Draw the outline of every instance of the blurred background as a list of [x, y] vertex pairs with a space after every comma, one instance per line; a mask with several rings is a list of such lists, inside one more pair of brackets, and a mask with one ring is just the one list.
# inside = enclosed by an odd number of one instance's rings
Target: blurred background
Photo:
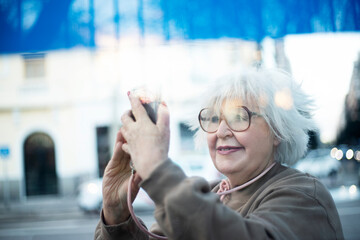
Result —
[[[195, 149], [192, 132], [187, 126], [187, 121], [197, 118], [197, 105], [204, 89], [216, 78], [232, 70], [253, 66], [278, 67], [289, 72], [317, 102], [314, 116], [319, 129], [311, 133], [310, 149], [307, 155], [294, 167], [318, 177], [330, 190], [338, 207], [346, 239], [360, 239], [360, 230], [355, 226], [360, 220], [360, 109], [360, 0], [305, 0], [301, 1], [285, 0], [199, 0], [195, 1], [181, 0], [0, 0], [0, 239], [92, 239], [101, 203], [101, 179], [105, 167], [111, 156], [115, 134], [121, 125], [120, 118], [123, 112], [129, 108], [126, 92], [140, 86], [159, 88], [171, 111], [171, 134], [170, 157], [183, 168], [188, 175], [200, 175], [212, 182], [222, 177], [213, 167], [205, 146]], [[134, 204], [134, 208], [147, 224], [151, 224], [153, 204], [142, 191]], [[285, 93], [279, 93], [279, 102], [292, 101]]]

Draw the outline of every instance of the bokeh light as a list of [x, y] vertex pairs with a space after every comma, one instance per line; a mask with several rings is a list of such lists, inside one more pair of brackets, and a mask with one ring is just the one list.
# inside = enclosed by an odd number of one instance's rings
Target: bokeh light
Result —
[[349, 191], [350, 195], [355, 195], [357, 192], [357, 186], [356, 185], [352, 185], [349, 187]]
[[89, 193], [94, 194], [96, 194], [98, 191], [99, 190], [97, 185], [94, 183], [89, 183], [87, 186], [87, 188], [89, 192]]
[[339, 149], [340, 150], [337, 150], [335, 154], [335, 158], [338, 160], [341, 160], [342, 159], [344, 154], [343, 155], [343, 151]]
[[346, 153], [346, 157], [348, 160], [352, 159], [354, 155], [354, 151], [352, 149], [348, 149]]
[[355, 160], [360, 161], [360, 151], [355, 151], [355, 152], [354, 156]]
[[293, 98], [292, 98], [290, 90], [287, 88], [285, 88], [280, 91], [276, 92], [275, 97], [275, 104], [280, 107], [286, 110], [290, 110], [292, 108], [293, 104]]
[[330, 154], [332, 158], [335, 158], [336, 157], [336, 153], [338, 149], [335, 147], [331, 149]]

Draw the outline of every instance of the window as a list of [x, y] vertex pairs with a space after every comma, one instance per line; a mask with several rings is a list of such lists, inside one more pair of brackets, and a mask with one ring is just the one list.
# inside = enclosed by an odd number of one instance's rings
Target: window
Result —
[[104, 173], [105, 168], [111, 157], [110, 148], [110, 142], [109, 140], [110, 128], [106, 126], [101, 126], [103, 127], [97, 127], [96, 130], [97, 149], [98, 161], [99, 177], [102, 177]]
[[195, 150], [194, 137], [195, 132], [190, 130], [189, 126], [184, 123], [180, 123], [179, 125], [180, 131], [181, 150], [184, 151], [193, 151]]
[[44, 78], [45, 76], [45, 54], [41, 53], [37, 53], [35, 54], [24, 54], [23, 57], [24, 61], [25, 77], [27, 79], [35, 79]]

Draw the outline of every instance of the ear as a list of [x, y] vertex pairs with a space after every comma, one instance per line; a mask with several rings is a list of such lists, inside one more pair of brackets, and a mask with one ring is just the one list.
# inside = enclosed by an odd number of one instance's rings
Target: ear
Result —
[[280, 143], [281, 141], [276, 137], [274, 137], [274, 146], [277, 147]]

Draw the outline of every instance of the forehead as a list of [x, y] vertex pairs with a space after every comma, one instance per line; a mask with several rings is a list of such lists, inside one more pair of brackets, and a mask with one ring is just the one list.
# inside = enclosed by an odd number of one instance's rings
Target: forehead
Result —
[[259, 109], [258, 104], [254, 101], [250, 101], [239, 98], [226, 98], [222, 99], [219, 99], [213, 102], [213, 106], [208, 106], [218, 112], [225, 111], [228, 109], [236, 108], [238, 107], [245, 106], [249, 109], [253, 111], [257, 111]]

